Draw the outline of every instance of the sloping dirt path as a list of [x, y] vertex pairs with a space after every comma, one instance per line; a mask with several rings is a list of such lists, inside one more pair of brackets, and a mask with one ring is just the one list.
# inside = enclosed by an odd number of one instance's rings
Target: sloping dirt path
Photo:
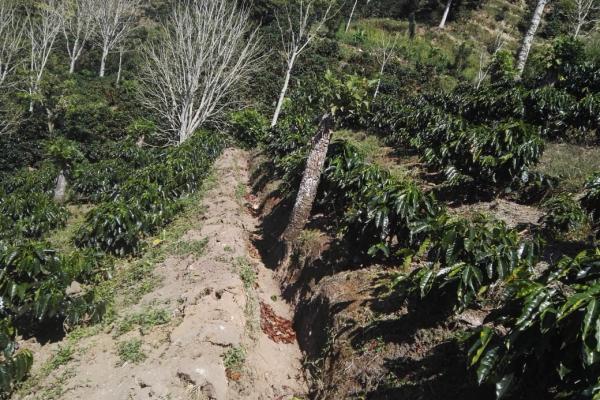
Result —
[[[180, 239], [181, 244], [207, 242], [201, 255], [170, 255], [153, 270], [162, 283], [127, 309], [120, 310], [116, 322], [102, 331], [78, 341], [70, 361], [59, 367], [23, 397], [28, 399], [50, 397], [53, 385], [61, 385], [59, 399], [105, 400], [110, 399], [202, 399], [233, 400], [237, 399], [280, 400], [305, 397], [306, 385], [302, 372], [301, 354], [292, 332], [287, 331], [286, 322], [292, 318], [290, 307], [281, 299], [278, 285], [271, 271], [264, 266], [249, 243], [249, 233], [255, 230], [259, 221], [246, 211], [244, 196], [248, 183], [248, 153], [238, 149], [227, 149], [215, 164], [216, 184], [202, 198], [205, 209], [199, 226], [192, 226]], [[144, 320], [136, 319], [130, 328], [127, 315], [153, 315], [149, 310], [168, 310], [168, 323], [155, 324], [152, 316]], [[261, 307], [263, 311], [263, 326], [266, 333], [261, 328]]]

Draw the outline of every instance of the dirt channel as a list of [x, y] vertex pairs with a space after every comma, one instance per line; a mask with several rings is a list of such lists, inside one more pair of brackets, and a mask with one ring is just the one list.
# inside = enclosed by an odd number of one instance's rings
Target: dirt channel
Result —
[[[152, 270], [160, 284], [129, 307], [119, 310], [115, 322], [95, 334], [78, 339], [68, 355], [66, 362], [55, 363], [56, 367], [44, 376], [40, 376], [44, 359], [57, 358], [68, 344], [59, 342], [42, 345], [30, 341], [24, 345], [32, 348], [37, 360], [33, 375], [37, 382], [24, 393], [19, 393], [14, 397], [28, 399], [191, 399], [279, 399], [306, 398], [307, 387], [302, 371], [301, 353], [291, 328], [292, 312], [289, 305], [281, 299], [280, 289], [272, 271], [265, 267], [249, 240], [249, 232], [257, 230], [258, 220], [246, 211], [244, 195], [248, 182], [248, 153], [237, 149], [227, 149], [215, 164], [216, 183], [203, 197], [204, 212], [190, 221], [190, 228], [180, 239], [182, 245], [206, 241], [202, 255], [170, 255]], [[153, 324], [158, 317], [163, 323]]]

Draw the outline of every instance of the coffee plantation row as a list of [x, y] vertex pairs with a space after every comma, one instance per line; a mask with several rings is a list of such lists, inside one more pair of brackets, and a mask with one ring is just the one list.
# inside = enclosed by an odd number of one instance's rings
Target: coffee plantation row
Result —
[[[142, 249], [144, 238], [155, 233], [172, 219], [182, 207], [181, 199], [198, 190], [225, 143], [222, 137], [212, 132], [199, 132], [183, 145], [166, 149], [140, 148], [133, 143], [105, 143], [109, 153], [102, 161], [92, 162], [83, 157], [72, 165], [66, 176], [71, 183], [69, 200], [74, 204], [92, 201], [94, 206], [86, 214], [84, 223], [71, 239], [79, 249], [66, 254], [53, 248], [44, 238], [48, 233], [65, 225], [70, 213], [65, 205], [58, 205], [52, 197], [58, 169], [49, 163], [36, 170], [24, 170], [3, 181], [1, 201], [3, 236], [0, 242], [0, 292], [3, 298], [1, 343], [5, 360], [0, 370], [0, 388], [9, 391], [14, 381], [21, 380], [31, 366], [32, 356], [28, 350], [18, 351], [15, 347], [13, 322], [30, 326], [58, 317], [68, 326], [99, 321], [106, 306], [95, 298], [94, 285], [104, 278], [102, 274], [106, 272], [103, 263], [110, 262], [106, 255], [111, 254], [122, 257], [139, 253]], [[74, 282], [84, 285], [86, 291], [76, 296], [68, 294], [68, 289]], [[70, 142], [70, 146], [77, 146], [77, 142]]]

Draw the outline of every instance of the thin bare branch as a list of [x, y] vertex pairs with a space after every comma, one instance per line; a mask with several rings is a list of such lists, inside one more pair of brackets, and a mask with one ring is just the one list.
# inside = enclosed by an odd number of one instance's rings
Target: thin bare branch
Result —
[[283, 53], [285, 57], [286, 65], [286, 73], [275, 111], [271, 122], [271, 126], [275, 126], [281, 111], [290, 80], [293, 67], [299, 55], [312, 43], [323, 27], [326, 22], [338, 11], [333, 12], [333, 7], [335, 3], [331, 0], [326, 3], [326, 7], [322, 8], [317, 7], [316, 0], [300, 0], [292, 4], [294, 8], [290, 8], [287, 3], [283, 8], [283, 13], [276, 13], [276, 21], [281, 35]]
[[105, 76], [106, 60], [110, 51], [119, 46], [122, 41], [130, 34], [135, 25], [136, 11], [140, 4], [141, 0], [102, 0], [94, 9], [94, 19], [98, 33], [99, 41], [102, 49], [101, 62], [99, 76], [101, 77]]
[[250, 30], [249, 9], [231, 4], [226, 0], [206, 0], [199, 2], [185, 2], [175, 8], [167, 24], [163, 27], [164, 39], [148, 45], [145, 52], [146, 61], [141, 76], [141, 98], [146, 107], [154, 112], [165, 122], [164, 129], [170, 139], [182, 143], [205, 123], [218, 121], [226, 110], [239, 104], [239, 99], [235, 92], [241, 82], [245, 81], [255, 71], [258, 64], [259, 43], [256, 30]]
[[63, 18], [63, 34], [65, 38], [67, 50], [70, 60], [69, 72], [73, 73], [75, 69], [75, 64], [81, 55], [86, 44], [94, 34], [95, 30], [94, 17], [98, 3], [93, 0], [67, 0], [65, 4]]
[[4, 89], [10, 85], [9, 78], [21, 63], [20, 53], [23, 49], [23, 43], [25, 27], [24, 21], [20, 19], [16, 12], [16, 6], [14, 2], [8, 1], [0, 1], [0, 88]]
[[62, 4], [60, 0], [45, 0], [36, 4], [37, 13], [33, 14], [32, 10], [28, 10], [27, 25], [27, 33], [29, 37], [30, 45], [29, 91], [31, 97], [30, 106], [30, 112], [33, 112], [34, 97], [38, 94], [39, 86], [46, 68], [49, 58], [53, 50], [56, 39], [62, 28], [63, 19], [62, 15]]

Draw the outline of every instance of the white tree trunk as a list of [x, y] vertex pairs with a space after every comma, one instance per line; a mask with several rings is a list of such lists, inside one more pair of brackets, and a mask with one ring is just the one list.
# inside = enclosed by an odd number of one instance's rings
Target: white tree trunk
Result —
[[50, 135], [53, 135], [55, 128], [55, 117], [53, 111], [49, 108], [47, 106], [46, 110], [47, 118], [47, 123], [48, 131]]
[[531, 21], [530, 26], [523, 39], [523, 42], [518, 56], [516, 70], [517, 68], [517, 74], [516, 78], [520, 79], [523, 73], [533, 41], [534, 37], [536, 33], [542, 18], [543, 12], [548, 0], [538, 0], [538, 2]]
[[116, 84], [119, 85], [121, 77], [122, 69], [123, 50], [122, 47], [119, 52], [119, 58], [118, 71], [116, 80]]
[[75, 69], [76, 59], [74, 58], [72, 58], [70, 62], [69, 74], [73, 74]]
[[446, 21], [451, 7], [452, 1], [453, 0], [448, 0], [440, 23], [438, 28], [442, 29], [445, 27]]
[[271, 127], [274, 127], [277, 123], [283, 104], [289, 85], [290, 77], [291, 79], [291, 74], [295, 60], [295, 56], [289, 61], [283, 85], [271, 123]]
[[349, 28], [350, 27], [354, 12], [357, 5], [358, 0], [355, 0], [350, 14], [346, 25], [345, 32], [348, 32]]
[[[309, 0], [306, 2], [300, 1], [298, 5], [297, 13], [291, 13], [290, 9], [286, 7], [286, 17], [285, 19], [276, 14], [276, 21], [280, 32], [287, 64], [287, 69], [284, 82], [271, 123], [271, 127], [274, 127], [277, 123], [288, 88], [292, 70], [296, 59], [310, 44], [316, 37], [318, 33], [329, 18], [334, 2], [330, 2], [326, 10], [320, 15], [315, 9], [316, 0]], [[283, 27], [281, 23], [283, 20]]]
[[574, 34], [574, 38], [577, 38], [579, 35], [582, 25], [581, 23], [577, 23], [575, 27]]
[[102, 53], [100, 69], [99, 73], [99, 77], [104, 77], [105, 75], [105, 71], [106, 61], [108, 54], [108, 50], [105, 48], [104, 48]]
[[55, 188], [54, 193], [54, 201], [61, 204], [65, 201], [66, 197], [67, 181], [63, 170], [61, 170], [57, 179]]
[[69, 74], [73, 74], [75, 69], [75, 65], [78, 57], [79, 45], [79, 38], [76, 38], [74, 43], [73, 46], [73, 51], [69, 50], [70, 56], [70, 61]]
[[381, 81], [385, 66], [385, 63], [382, 63], [375, 91], [373, 96], [373, 100], [375, 100], [377, 97], [380, 90]]
[[293, 244], [308, 221], [317, 193], [334, 127], [333, 117], [329, 114], [325, 114], [322, 118], [317, 131], [315, 135], [312, 139], [312, 146], [307, 160], [306, 165], [289, 222], [282, 236], [285, 243], [285, 253], [281, 264], [285, 273], [289, 263]]

